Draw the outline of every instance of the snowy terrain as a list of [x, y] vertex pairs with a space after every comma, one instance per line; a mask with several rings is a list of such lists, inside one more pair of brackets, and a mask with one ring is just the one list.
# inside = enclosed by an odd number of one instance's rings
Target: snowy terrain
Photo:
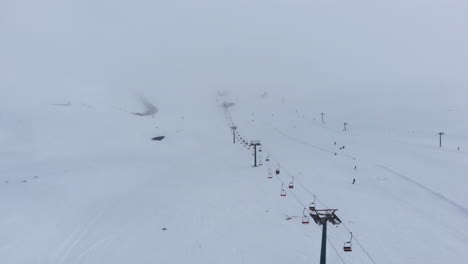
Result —
[[[439, 148], [437, 132], [422, 129], [415, 133], [412, 126], [396, 131], [392, 126], [376, 128], [358, 118], [348, 121], [348, 130], [344, 132], [338, 115], [327, 114], [323, 125], [319, 113], [300, 103], [305, 101], [291, 94], [288, 100], [274, 92], [264, 98], [253, 92], [246, 99], [232, 95], [219, 97], [214, 93], [191, 104], [184, 104], [188, 99], [170, 104], [168, 98], [158, 97], [160, 112], [153, 117], [143, 117], [130, 114], [143, 107], [135, 97], [120, 101], [120, 106], [104, 99], [68, 98], [72, 105], [62, 106], [24, 101], [24, 105], [19, 106], [5, 101], [2, 107], [1, 219], [0, 254], [3, 263], [180, 263], [184, 262], [205, 263], [313, 263], [319, 260], [321, 228], [313, 222], [307, 225], [300, 224], [303, 210], [317, 195], [317, 209], [336, 208], [343, 224], [338, 226], [329, 225], [328, 263], [372, 263], [370, 257], [377, 263], [438, 263], [467, 259], [468, 233], [468, 197], [465, 190], [468, 153], [464, 149], [466, 137], [452, 138], [447, 132], [443, 148]], [[219, 103], [224, 101], [236, 103], [228, 112], [243, 138], [261, 140], [263, 167], [253, 168], [252, 151], [232, 142], [232, 135], [223, 109]], [[348, 230], [355, 234], [352, 253], [343, 252], [343, 245], [350, 237]], [[295, 188], [288, 191], [286, 197], [280, 197], [282, 183], [288, 184], [294, 176]], [[274, 171], [279, 165], [281, 173], [271, 179], [267, 178], [269, 168]], [[166, 135], [162, 142], [151, 141], [152, 136]], [[267, 152], [271, 159], [266, 163]]]
[[[319, 263], [322, 229], [311, 218], [309, 224], [300, 223], [315, 196], [317, 209], [336, 209], [341, 225], [328, 225], [327, 264], [468, 263], [468, 73], [468, 5], [457, 0], [333, 1], [280, 0], [198, 1], [97, 1], [1, 1], [0, 6], [0, 216], [0, 264], [244, 263], [248, 264]], [[233, 141], [231, 126], [236, 124], [239, 139], [259, 140], [263, 147], [259, 157], [263, 166], [253, 168], [252, 150]], [[344, 245], [353, 233], [352, 252], [343, 252]], [[439, 148], [439, 132], [445, 133]], [[280, 196], [283, 186], [286, 196]]]

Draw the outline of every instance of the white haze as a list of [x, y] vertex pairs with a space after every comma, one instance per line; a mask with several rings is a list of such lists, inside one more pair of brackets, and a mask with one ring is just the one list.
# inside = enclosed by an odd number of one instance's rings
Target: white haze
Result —
[[[125, 1], [121, 0], [1, 0], [0, 5], [0, 216], [0, 263], [178, 263], [192, 261], [198, 263], [281, 263], [293, 259], [296, 264], [318, 262], [320, 229], [305, 228], [284, 221], [284, 215], [300, 214], [292, 201], [277, 201], [279, 186], [265, 185], [266, 168], [250, 169], [250, 153], [230, 144], [230, 137], [220, 105], [223, 100], [236, 103], [230, 112], [241, 132], [249, 139], [261, 139], [295, 173], [303, 173], [304, 183], [339, 210], [343, 219], [356, 221], [354, 229], [378, 263], [436, 263], [460, 261], [467, 258], [468, 228], [464, 208], [468, 208], [468, 198], [465, 192], [468, 148], [468, 2], [463, 0], [326, 1], [278, 0]], [[359, 157], [359, 176], [353, 176], [354, 161], [332, 157], [317, 150], [335, 151], [334, 140], [349, 146], [346, 155]], [[358, 250], [345, 258], [346, 263], [368, 263], [369, 259]], [[145, 101], [150, 102], [153, 116], [143, 117], [129, 114], [146, 112]], [[333, 233], [338, 249], [348, 234]], [[439, 149], [437, 132], [445, 132], [443, 149]], [[348, 182], [354, 177], [358, 177], [357, 189], [350, 189]], [[349, 123], [350, 132], [344, 135], [341, 130], [344, 122]], [[224, 99], [215, 97], [218, 91], [230, 91]], [[162, 142], [150, 141], [153, 136], [167, 136]], [[320, 124], [320, 113], [325, 113], [326, 125]], [[170, 227], [163, 237], [160, 232], [162, 226]], [[341, 263], [335, 255], [332, 263]]]

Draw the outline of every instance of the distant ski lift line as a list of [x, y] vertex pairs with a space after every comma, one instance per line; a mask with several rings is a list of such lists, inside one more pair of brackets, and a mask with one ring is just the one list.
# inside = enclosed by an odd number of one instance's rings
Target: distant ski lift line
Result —
[[[286, 190], [284, 188], [284, 183], [278, 178], [279, 181], [282, 182], [282, 189], [281, 196], [286, 196]], [[277, 173], [279, 173], [279, 164], [276, 160], [276, 162], [278, 165]], [[341, 220], [335, 216], [339, 223], [340, 221], [341, 223]], [[292, 195], [296, 198], [297, 201], [297, 197], [294, 196], [296, 195]], [[315, 201], [315, 194], [314, 196], [314, 203]], [[292, 175], [292, 177], [294, 181], [294, 177]], [[269, 168], [269, 172], [271, 172], [270, 170]], [[255, 142], [253, 141], [252, 141], [250, 142]], [[246, 144], [248, 143], [246, 142], [245, 142]], [[270, 174], [269, 177], [270, 179]], [[306, 209], [305, 207], [304, 209]]]

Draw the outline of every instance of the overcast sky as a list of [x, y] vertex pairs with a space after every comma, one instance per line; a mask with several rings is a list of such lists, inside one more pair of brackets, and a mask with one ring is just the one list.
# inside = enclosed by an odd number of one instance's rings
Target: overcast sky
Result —
[[0, 0], [0, 80], [2, 95], [9, 88], [33, 90], [49, 88], [74, 90], [86, 87], [99, 87], [131, 89], [259, 89], [308, 89], [356, 92], [394, 90], [402, 87], [413, 91], [454, 89], [458, 92], [468, 90], [468, 2], [464, 0], [394, 0], [390, 1], [360, 0], [349, 1], [339, 0], [238, 0], [234, 1], [218, 0], [136, 0], [132, 1], [112, 0]]

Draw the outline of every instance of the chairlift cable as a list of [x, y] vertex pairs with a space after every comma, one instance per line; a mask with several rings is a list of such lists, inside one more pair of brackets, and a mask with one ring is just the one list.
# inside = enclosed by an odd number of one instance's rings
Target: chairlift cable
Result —
[[[298, 182], [301, 187], [310, 195], [314, 197], [314, 200], [318, 201], [328, 209], [330, 208], [320, 200], [317, 196], [317, 195], [312, 192], [300, 181], [295, 178], [292, 173], [291, 173], [280, 164], [271, 154], [271, 152], [267, 152], [270, 159], [276, 162], [278, 168], [280, 168], [280, 166], [285, 173], [294, 180]], [[364, 251], [366, 255], [372, 262], [372, 263], [376, 264], [376, 263], [367, 251], [362, 245], [356, 237], [357, 236], [353, 235], [352, 236], [360, 248]], [[289, 193], [293, 196], [298, 203], [306, 210], [310, 212], [310, 208], [309, 210], [305, 205], [295, 194], [292, 190], [288, 188]], [[331, 238], [327, 238], [328, 241], [340, 259], [343, 264], [345, 264], [345, 262], [334, 245], [332, 243], [330, 239]], [[277, 175], [276, 179], [282, 183], [282, 190], [286, 190], [283, 188], [285, 184], [280, 175]], [[346, 225], [343, 222], [341, 223], [348, 232], [352, 234], [352, 233]]]

